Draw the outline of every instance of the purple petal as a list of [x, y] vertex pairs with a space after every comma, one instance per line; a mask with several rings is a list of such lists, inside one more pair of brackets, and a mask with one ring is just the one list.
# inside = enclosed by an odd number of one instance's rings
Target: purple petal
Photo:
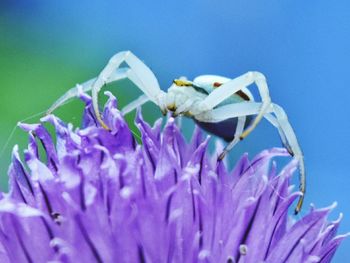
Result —
[[[117, 101], [110, 93], [106, 93], [109, 97], [103, 113], [103, 119], [112, 130], [108, 131], [100, 127], [92, 109], [91, 98], [80, 92], [79, 97], [86, 103], [82, 129], [75, 129], [51, 114], [41, 120], [52, 124], [56, 132], [56, 143], [42, 124], [19, 124], [29, 135], [28, 149], [24, 151], [24, 163], [20, 158], [18, 147], [14, 148], [9, 174], [10, 180], [10, 193], [0, 193], [0, 262], [214, 262], [316, 262], [329, 262], [340, 243], [347, 235], [336, 236], [340, 220], [328, 223], [326, 219], [330, 209], [312, 210], [302, 219], [291, 225], [288, 210], [300, 193], [291, 191], [290, 179], [298, 164], [293, 160], [276, 176], [276, 162], [271, 166], [272, 159], [278, 156], [290, 156], [285, 149], [273, 149], [263, 151], [250, 161], [247, 154], [243, 155], [231, 172], [227, 171], [225, 162], [217, 162], [217, 154], [223, 150], [218, 142], [212, 156], [207, 152], [209, 137], [204, 141], [202, 133], [197, 127], [190, 143], [186, 142], [174, 120], [169, 118], [162, 132], [160, 120], [152, 127], [142, 119], [142, 114], [138, 112], [135, 121], [141, 132], [142, 144], [138, 145], [117, 106]], [[43, 144], [47, 159], [47, 164], [39, 155], [37, 139]]]

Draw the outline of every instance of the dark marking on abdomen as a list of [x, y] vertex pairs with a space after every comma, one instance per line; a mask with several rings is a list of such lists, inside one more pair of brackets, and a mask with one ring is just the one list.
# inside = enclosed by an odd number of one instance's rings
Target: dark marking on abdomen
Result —
[[[204, 122], [200, 122], [194, 119], [198, 126], [210, 133], [223, 139], [228, 142], [232, 141], [234, 138], [238, 120], [238, 118], [232, 118], [220, 122], [214, 123]], [[253, 119], [253, 116], [246, 116], [245, 128], [247, 128]]]

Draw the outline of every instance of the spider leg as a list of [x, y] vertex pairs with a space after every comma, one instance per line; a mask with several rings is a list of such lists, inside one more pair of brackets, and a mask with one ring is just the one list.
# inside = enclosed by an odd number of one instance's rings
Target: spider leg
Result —
[[260, 109], [256, 117], [252, 123], [240, 136], [241, 139], [243, 139], [250, 134], [261, 120], [266, 112], [271, 103], [271, 100], [265, 76], [259, 72], [248, 72], [240, 76], [225, 83], [219, 88], [214, 89], [203, 101], [200, 106], [203, 110], [203, 111], [212, 109], [219, 104], [231, 96], [235, 93], [252, 84], [255, 83], [258, 89], [262, 102]]
[[[261, 103], [257, 102], [241, 102], [243, 103], [238, 103], [227, 105], [222, 106], [211, 111], [207, 112], [194, 116], [197, 120], [205, 122], [218, 122], [223, 121], [230, 118], [245, 116], [258, 114], [259, 110], [261, 107]], [[272, 110], [271, 108], [266, 111], [264, 118], [268, 120], [273, 126], [277, 128], [281, 138], [283, 144], [292, 155], [290, 147], [287, 141], [286, 136], [280, 126], [275, 116], [272, 115]], [[235, 137], [237, 134], [237, 128], [236, 130]]]
[[[97, 119], [104, 128], [109, 129], [103, 121], [98, 108], [98, 93], [104, 85], [115, 81], [127, 78], [131, 80], [148, 98], [162, 108], [164, 108], [164, 92], [160, 90], [158, 82], [152, 71], [139, 59], [134, 54], [129, 51], [124, 51], [118, 53], [111, 58], [108, 63], [99, 75], [98, 77], [87, 81], [70, 89], [62, 96], [47, 110], [47, 114], [51, 113], [56, 109], [71, 99], [78, 96], [81, 90], [85, 92], [92, 90], [92, 96], [93, 108]], [[142, 100], [136, 100], [125, 108], [126, 111], [130, 111], [138, 102], [141, 106], [144, 102], [140, 104], [145, 98], [143, 96]], [[124, 61], [129, 67], [124, 67], [120, 68], [120, 66]]]
[[286, 136], [280, 126], [275, 116], [274, 116], [270, 113], [266, 113], [264, 116], [264, 118], [270, 122], [274, 127], [278, 129], [279, 134], [283, 145], [288, 151], [290, 154], [291, 155], [293, 156], [294, 154], [287, 140]]
[[[282, 107], [272, 102], [266, 110], [263, 117], [265, 117], [271, 124], [277, 128], [281, 137], [283, 143], [293, 157], [298, 160], [299, 168], [299, 179], [300, 183], [299, 188], [302, 194], [299, 199], [295, 211], [296, 215], [300, 211], [302, 206], [306, 189], [306, 180], [305, 171], [304, 158], [295, 134], [286, 114]], [[264, 103], [250, 102], [241, 102], [222, 106], [217, 108], [194, 116], [195, 119], [201, 122], [219, 122], [227, 119], [251, 115], [260, 114], [262, 105]], [[274, 116], [270, 113], [274, 113]]]
[[238, 117], [238, 121], [235, 133], [234, 138], [224, 149], [222, 153], [219, 155], [218, 160], [223, 160], [226, 155], [240, 140], [239, 138], [243, 131], [246, 120], [246, 116], [240, 116], [242, 117]]
[[125, 106], [121, 111], [123, 115], [125, 115], [141, 106], [150, 100], [149, 99], [147, 96], [148, 95], [143, 94], [136, 99]]
[[306, 189], [305, 167], [303, 154], [298, 143], [296, 136], [291, 125], [288, 120], [288, 118], [283, 108], [276, 104], [272, 104], [273, 110], [281, 129], [284, 133], [291, 151], [293, 154], [294, 158], [298, 160], [299, 164], [300, 178], [300, 183], [299, 188], [302, 194], [302, 195], [299, 199], [295, 211], [296, 215], [301, 209], [303, 202]]
[[[223, 152], [219, 155], [218, 160], [222, 160], [225, 156], [240, 140], [240, 136], [243, 132], [244, 127], [246, 119], [246, 117], [238, 117], [238, 121], [235, 133], [234, 138], [225, 148]], [[290, 146], [287, 141], [286, 137], [277, 120], [272, 114], [268, 113], [264, 114], [264, 118], [268, 120], [275, 128], [277, 128], [284, 146], [293, 157], [294, 154]]]
[[[93, 78], [81, 84], [78, 84], [74, 87], [70, 89], [63, 95], [57, 100], [56, 100], [50, 108], [46, 111], [46, 115], [48, 115], [61, 106], [66, 103], [73, 98], [77, 97], [81, 91], [86, 92], [90, 91], [92, 88], [93, 83], [95, 82], [97, 78]], [[105, 84], [106, 84], [126, 78], [127, 78], [127, 71], [131, 69], [125, 68], [120, 68], [112, 74]]]
[[175, 120], [176, 124], [180, 131], [181, 129], [182, 131], [183, 123], [183, 116], [179, 115], [181, 116], [176, 117]]
[[111, 58], [108, 63], [105, 67], [101, 72], [92, 86], [92, 96], [93, 108], [97, 119], [100, 123], [105, 129], [109, 129], [107, 125], [103, 121], [99, 111], [98, 104], [98, 94], [101, 89], [106, 82], [110, 77], [120, 66], [124, 62], [131, 68], [127, 73], [127, 77], [144, 93], [148, 96], [150, 100], [159, 105], [160, 95], [164, 94], [160, 89], [158, 82], [152, 71], [139, 59], [130, 51], [124, 51], [118, 53]]

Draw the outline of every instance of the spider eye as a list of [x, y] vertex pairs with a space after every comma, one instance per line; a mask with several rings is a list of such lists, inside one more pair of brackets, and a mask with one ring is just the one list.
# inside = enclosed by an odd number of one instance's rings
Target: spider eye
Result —
[[183, 80], [178, 79], [174, 79], [176, 80], [173, 80], [173, 83], [177, 86], [181, 86], [181, 87], [185, 86], [186, 87], [190, 87], [194, 85], [191, 83], [191, 82]]

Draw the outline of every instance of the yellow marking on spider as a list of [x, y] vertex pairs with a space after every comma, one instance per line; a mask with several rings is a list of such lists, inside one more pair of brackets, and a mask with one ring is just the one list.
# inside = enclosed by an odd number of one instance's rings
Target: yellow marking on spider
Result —
[[100, 124], [105, 130], [109, 131], [111, 130], [108, 126], [102, 119], [101, 115], [99, 111], [95, 112], [95, 115], [97, 120]]
[[182, 86], [189, 87], [193, 86], [192, 82], [191, 82], [184, 80], [177, 79], [173, 80], [173, 83], [177, 86]]
[[[111, 127], [110, 129], [109, 126], [103, 121], [100, 113], [98, 112], [96, 115], [96, 117], [98, 121], [102, 127], [103, 128], [108, 131], [111, 131]], [[135, 137], [141, 141], [142, 139], [139, 135], [132, 130], [131, 131], [131, 132]]]
[[176, 106], [174, 103], [169, 105], [168, 104], [167, 109], [170, 111], [176, 111]]

